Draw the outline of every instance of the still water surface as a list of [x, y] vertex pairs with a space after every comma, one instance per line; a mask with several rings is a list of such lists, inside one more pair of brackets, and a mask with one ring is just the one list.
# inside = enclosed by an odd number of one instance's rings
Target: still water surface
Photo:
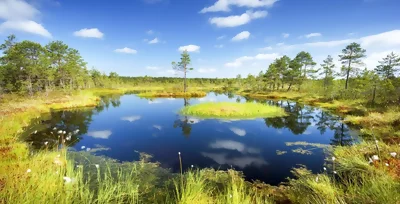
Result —
[[[176, 113], [185, 105], [211, 101], [224, 101], [245, 102], [251, 99], [222, 94], [210, 93], [206, 97], [198, 99], [142, 99], [134, 95], [105, 97], [100, 105], [93, 110], [63, 111], [53, 112], [42, 117], [39, 125], [33, 125], [27, 131], [26, 140], [32, 143], [35, 148], [43, 148], [46, 141], [54, 145], [58, 144], [57, 131], [67, 131], [66, 136], [71, 135], [71, 139], [65, 143], [79, 151], [96, 150], [93, 154], [110, 157], [122, 161], [131, 161], [138, 160], [139, 156], [138, 152], [144, 152], [153, 155], [153, 160], [160, 162], [162, 166], [177, 172], [179, 168], [178, 151], [182, 154], [184, 168], [188, 168], [192, 165], [199, 168], [212, 167], [218, 169], [234, 168], [243, 171], [248, 180], [259, 180], [272, 184], [277, 184], [292, 176], [289, 170], [301, 163], [316, 173], [323, 170], [325, 156], [323, 148], [312, 146], [289, 145], [293, 142], [303, 141], [309, 143], [316, 143], [328, 145], [347, 145], [353, 142], [352, 131], [345, 125], [340, 122], [340, 118], [316, 108], [299, 104], [294, 102], [262, 100], [256, 101], [283, 107], [290, 115], [285, 117], [249, 120], [233, 120], [201, 119], [192, 117], [182, 116]], [[298, 149], [307, 150], [306, 154], [292, 151]], [[74, 132], [79, 128], [79, 133]]]

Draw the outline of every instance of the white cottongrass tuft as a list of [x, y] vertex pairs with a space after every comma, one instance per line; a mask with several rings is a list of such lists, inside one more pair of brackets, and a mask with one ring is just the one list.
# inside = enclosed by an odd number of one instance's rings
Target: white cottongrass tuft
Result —
[[396, 157], [397, 153], [396, 152], [392, 152], [389, 154], [393, 157]]
[[327, 170], [326, 167], [323, 167], [323, 170], [326, 171]]
[[334, 157], [332, 157], [332, 161], [335, 161], [337, 159]]
[[373, 155], [372, 158], [373, 162], [374, 161], [380, 160], [379, 159], [378, 155]]
[[375, 142], [377, 145], [379, 141], [377, 140], [375, 140]]
[[30, 173], [31, 171], [31, 169], [27, 169], [27, 173]]
[[63, 131], [63, 134], [66, 134], [66, 131]]
[[65, 183], [69, 183], [73, 180], [69, 177], [63, 177], [63, 178], [65, 182]]
[[191, 168], [195, 167], [193, 166], [195, 165], [191, 165]]
[[99, 164], [95, 164], [95, 166], [98, 170], [99, 167]]
[[337, 172], [335, 171], [332, 172], [335, 174], [337, 174]]
[[387, 163], [384, 164], [387, 166], [389, 166], [389, 164]]
[[317, 176], [315, 181], [318, 182], [319, 181], [319, 177]]
[[45, 145], [49, 144], [48, 143], [48, 141], [44, 142]]
[[86, 148], [86, 150], [88, 153], [91, 149], [92, 148]]
[[81, 149], [85, 149], [86, 147], [85, 146], [81, 146]]
[[59, 134], [62, 134], [63, 132], [64, 131], [60, 130], [56, 132]]
[[179, 156], [181, 153], [182, 152], [178, 152]]
[[35, 135], [37, 132], [37, 130], [35, 130], [34, 133]]
[[57, 127], [54, 127], [53, 130], [57, 130]]

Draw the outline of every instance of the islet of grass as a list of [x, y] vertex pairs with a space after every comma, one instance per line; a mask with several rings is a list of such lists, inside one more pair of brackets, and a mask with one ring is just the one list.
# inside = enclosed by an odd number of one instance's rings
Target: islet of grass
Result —
[[280, 107], [257, 103], [245, 103], [223, 102], [208, 102], [184, 107], [180, 112], [181, 114], [204, 118], [222, 118], [245, 119], [262, 118], [281, 117], [286, 116], [286, 112]]

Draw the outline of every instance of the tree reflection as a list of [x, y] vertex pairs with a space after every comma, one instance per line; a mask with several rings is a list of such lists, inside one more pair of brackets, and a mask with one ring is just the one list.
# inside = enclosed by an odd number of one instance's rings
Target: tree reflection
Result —
[[38, 149], [46, 147], [55, 147], [62, 143], [67, 146], [73, 146], [82, 139], [82, 135], [88, 133], [88, 128], [92, 120], [93, 114], [100, 112], [111, 105], [117, 108], [120, 104], [119, 96], [112, 96], [110, 97], [102, 97], [99, 105], [92, 109], [81, 109], [73, 110], [53, 111], [43, 115], [38, 119], [32, 120], [29, 127], [25, 129], [28, 131], [25, 133], [26, 137], [26, 141], [31, 143], [34, 149]]
[[321, 135], [325, 134], [325, 133], [328, 128], [334, 131], [333, 139], [331, 139], [331, 145], [339, 145], [343, 146], [352, 144], [354, 140], [350, 134], [350, 130], [347, 126], [342, 123], [342, 119], [338, 116], [322, 111], [316, 111], [316, 109], [312, 107], [303, 105], [298, 103], [286, 101], [278, 101], [268, 100], [263, 103], [284, 108], [289, 115], [285, 117], [265, 118], [264, 120], [267, 127], [271, 127], [279, 129], [286, 128], [290, 130], [294, 135], [304, 134], [307, 129], [311, 124], [311, 122], [315, 122], [315, 124]]
[[297, 103], [292, 103], [281, 101], [275, 101], [269, 100], [271, 101], [267, 101], [267, 104], [284, 108], [289, 115], [285, 117], [265, 118], [264, 120], [267, 127], [273, 127], [278, 129], [287, 128], [295, 135], [303, 134], [311, 123], [310, 121], [313, 119], [312, 113], [313, 109]]
[[[192, 120], [191, 122], [188, 116], [184, 116], [183, 118], [178, 115], [178, 119], [174, 121], [174, 123], [173, 127], [176, 128], [178, 127], [181, 128], [183, 134], [187, 139], [188, 137], [189, 139], [192, 128], [191, 126]], [[185, 98], [184, 99], [184, 105], [185, 107], [189, 105], [189, 99]]]

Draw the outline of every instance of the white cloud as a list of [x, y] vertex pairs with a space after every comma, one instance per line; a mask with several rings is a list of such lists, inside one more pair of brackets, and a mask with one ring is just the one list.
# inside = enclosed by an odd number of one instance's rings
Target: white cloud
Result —
[[1, 0], [0, 3], [0, 19], [11, 20], [30, 20], [34, 18], [41, 13], [35, 8], [31, 5], [24, 1], [20, 0]]
[[360, 42], [362, 46], [366, 47], [377, 46], [400, 46], [400, 30], [392, 30], [394, 31], [390, 31], [374, 35], [372, 35], [360, 38]]
[[201, 68], [197, 70], [199, 73], [211, 73], [216, 72], [216, 69], [212, 68]]
[[221, 40], [225, 38], [227, 36], [223, 35], [218, 37], [217, 36], [217, 40]]
[[287, 38], [291, 35], [288, 33], [282, 33], [282, 37], [285, 38]]
[[97, 28], [85, 28], [74, 32], [74, 36], [88, 38], [103, 38], [104, 34]]
[[248, 23], [252, 20], [254, 19], [263, 18], [267, 16], [267, 11], [254, 11], [256, 12], [250, 11], [246, 11], [248, 12], [241, 14], [243, 15], [234, 15], [226, 17], [214, 17], [209, 19], [210, 24], [214, 24], [218, 27], [235, 27], [243, 25]]
[[268, 47], [260, 48], [258, 49], [261, 51], [265, 51], [272, 50], [272, 47], [270, 46], [266, 46]]
[[251, 32], [245, 31], [241, 31], [243, 32], [239, 33], [230, 40], [235, 41], [239, 41], [244, 40], [249, 38], [251, 34], [249, 33]]
[[217, 99], [212, 97], [202, 97], [204, 98], [199, 98], [198, 101], [203, 102], [212, 102], [217, 101]]
[[214, 45], [215, 48], [223, 48], [225, 46], [222, 44], [218, 44], [220, 45]]
[[320, 33], [311, 33], [306, 35], [303, 37], [310, 38], [315, 37], [319, 37], [323, 35]]
[[130, 116], [122, 117], [121, 120], [126, 121], [133, 122], [141, 119], [141, 116], [139, 115], [133, 115], [135, 116]]
[[35, 7], [22, 0], [0, 0], [0, 19], [6, 20], [0, 24], [0, 32], [4, 32], [9, 30], [14, 31], [19, 31], [39, 35], [50, 38], [52, 37], [51, 33], [47, 30], [46, 30], [42, 24], [38, 23], [33, 20], [41, 13]]
[[137, 52], [136, 50], [126, 47], [123, 48], [114, 50], [114, 52], [121, 53], [132, 54], [136, 54]]
[[[202, 121], [200, 120], [202, 119], [192, 117], [188, 117], [187, 120], [190, 121], [188, 122], [192, 124], [196, 124]], [[181, 121], [185, 121], [186, 119], [187, 118], [183, 117], [182, 116]]]
[[246, 135], [246, 131], [243, 129], [238, 128], [234, 127], [232, 127], [229, 129], [237, 135], [240, 136], [245, 136]]
[[242, 66], [244, 62], [258, 60], [271, 60], [271, 61], [275, 59], [280, 57], [280, 55], [276, 53], [272, 53], [270, 54], [258, 54], [255, 56], [243, 56], [236, 59], [232, 62], [229, 62], [224, 65], [227, 67], [238, 67]]
[[283, 46], [285, 44], [282, 42], [280, 43], [275, 44], [278, 46]]
[[108, 139], [112, 133], [110, 130], [105, 130], [101, 131], [89, 131], [87, 134], [88, 136], [99, 139]]
[[159, 38], [155, 38], [147, 43], [152, 44], [156, 44], [160, 42], [158, 39]]
[[153, 30], [149, 30], [146, 32], [149, 36], [150, 35], [154, 34], [154, 31]]
[[352, 32], [347, 34], [348, 36], [352, 36], [356, 34], [357, 33]]
[[46, 30], [42, 25], [37, 23], [33, 21], [27, 20], [19, 20], [15, 21], [7, 21], [1, 24], [0, 25], [0, 32], [7, 30], [21, 31], [33, 34], [40, 35], [46, 37], [51, 38], [52, 36], [49, 31]]
[[191, 44], [191, 45], [182, 46], [177, 49], [182, 52], [186, 50], [188, 52], [199, 52], [200, 50], [200, 46], [194, 45]]
[[147, 66], [146, 69], [151, 70], [158, 70], [161, 68], [154, 66]]
[[262, 7], [269, 7], [273, 6], [274, 3], [278, 1], [279, 0], [217, 0], [217, 2], [212, 5], [213, 6], [203, 8], [200, 12], [201, 13], [214, 12], [223, 11], [225, 12], [230, 11], [230, 7], [232, 6], [243, 7], [253, 8]]

